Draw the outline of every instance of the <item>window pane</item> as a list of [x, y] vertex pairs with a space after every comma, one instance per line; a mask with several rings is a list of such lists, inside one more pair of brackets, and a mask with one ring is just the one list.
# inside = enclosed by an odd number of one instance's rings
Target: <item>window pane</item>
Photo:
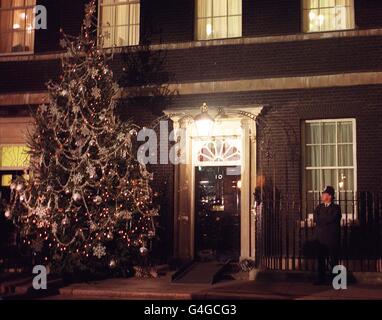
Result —
[[307, 123], [306, 126], [306, 143], [309, 144], [317, 144], [321, 143], [321, 127], [320, 123]]
[[115, 25], [115, 20], [114, 7], [112, 6], [106, 6], [102, 7], [101, 19], [102, 21], [102, 26], [111, 26]]
[[122, 26], [120, 27], [116, 27], [115, 30], [115, 41], [117, 46], [124, 46], [129, 44], [128, 40], [128, 36], [129, 28], [126, 26]]
[[332, 122], [324, 122], [322, 126], [323, 135], [322, 133], [323, 139], [322, 143], [336, 143], [336, 123]]
[[11, 185], [12, 179], [13, 178], [12, 175], [2, 175], [1, 178], [1, 186], [3, 187], [7, 187]]
[[337, 180], [337, 170], [335, 169], [325, 169], [323, 170], [322, 171], [322, 179], [323, 183], [322, 188], [323, 188], [326, 186], [333, 186], [336, 190], [338, 185]]
[[139, 25], [134, 25], [129, 28], [129, 45], [138, 45], [139, 43]]
[[327, 166], [334, 167], [337, 165], [336, 153], [336, 146], [334, 145], [323, 145], [322, 148], [322, 166]]
[[339, 169], [338, 175], [339, 187], [342, 191], [354, 191], [354, 170], [352, 169]]
[[227, 37], [227, 17], [222, 17], [220, 18], [213, 18], [213, 37], [216, 38], [223, 38]]
[[320, 9], [320, 13], [318, 17], [318, 23], [321, 31], [335, 30], [335, 9], [333, 8], [326, 8], [324, 9]]
[[309, 167], [317, 167], [321, 166], [320, 151], [320, 146], [307, 146], [306, 151], [306, 162], [307, 160], [306, 166]]
[[210, 18], [206, 18], [208, 19], [199, 19], [198, 22], [198, 39], [201, 40], [206, 40], [211, 39], [212, 35], [212, 19]]
[[303, 3], [303, 8], [305, 9], [318, 8], [319, 6], [319, 0], [304, 0]]
[[227, 16], [227, 0], [213, 0], [213, 16]]
[[320, 6], [321, 8], [325, 7], [323, 8], [328, 7], [334, 7], [335, 5], [335, 0], [322, 0], [318, 1], [320, 2]]
[[232, 17], [228, 17], [228, 37], [241, 37], [242, 35], [242, 17], [240, 16], [234, 16]]
[[129, 24], [137, 24], [137, 26], [140, 22], [140, 5], [138, 4], [132, 4], [134, 5], [130, 5], [130, 19]]
[[351, 144], [347, 144], [345, 145], [338, 145], [338, 165], [341, 166], [353, 166], [353, 145]]
[[207, 17], [211, 17], [212, 15], [212, 0], [198, 0], [198, 5], [197, 12], [198, 18]]
[[112, 47], [114, 44], [114, 29], [111, 27], [103, 27], [102, 29], [103, 43], [104, 47]]
[[352, 143], [353, 141], [353, 126], [352, 122], [339, 122], [338, 125], [338, 143]]
[[242, 15], [242, 0], [228, 0], [228, 15]]
[[115, 24], [116, 26], [120, 26], [129, 24], [129, 5], [120, 5], [116, 6], [116, 20]]
[[316, 170], [307, 170], [307, 176], [306, 187], [308, 191], [319, 191], [321, 190], [320, 179], [320, 170], [318, 169], [314, 169]]
[[25, 146], [2, 146], [4, 147], [0, 147], [0, 168], [6, 169], [18, 168], [22, 168], [28, 166], [29, 162], [29, 156], [28, 151], [29, 149]]
[[12, 0], [0, 0], [0, 8], [10, 8], [12, 5]]
[[13, 16], [13, 29], [16, 30], [21, 30], [21, 29], [25, 30], [26, 26], [25, 22], [26, 16], [25, 10], [15, 10]]
[[25, 47], [25, 31], [23, 30], [21, 31], [13, 32], [12, 41], [12, 47], [11, 51], [14, 52], [22, 52], [27, 51], [28, 48]]
[[5, 11], [0, 11], [0, 52], [3, 53], [7, 53], [11, 51], [12, 43], [12, 11], [8, 10], [3, 10]]

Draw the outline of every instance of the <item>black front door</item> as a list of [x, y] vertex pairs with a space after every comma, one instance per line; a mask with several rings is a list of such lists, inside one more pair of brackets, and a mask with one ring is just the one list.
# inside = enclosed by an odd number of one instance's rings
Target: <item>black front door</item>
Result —
[[195, 255], [198, 260], [216, 260], [223, 261], [229, 259], [238, 260], [240, 255], [240, 196], [241, 178], [240, 167], [211, 166], [209, 167], [195, 167], [195, 215]]

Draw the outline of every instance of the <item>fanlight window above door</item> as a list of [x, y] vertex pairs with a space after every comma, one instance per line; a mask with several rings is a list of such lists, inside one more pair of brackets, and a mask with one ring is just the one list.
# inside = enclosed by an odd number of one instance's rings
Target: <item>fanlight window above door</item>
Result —
[[217, 139], [206, 141], [196, 141], [197, 146], [196, 151], [197, 149], [196, 161], [196, 165], [202, 166], [217, 165], [221, 166], [226, 165], [241, 165], [241, 141], [238, 139], [225, 139]]

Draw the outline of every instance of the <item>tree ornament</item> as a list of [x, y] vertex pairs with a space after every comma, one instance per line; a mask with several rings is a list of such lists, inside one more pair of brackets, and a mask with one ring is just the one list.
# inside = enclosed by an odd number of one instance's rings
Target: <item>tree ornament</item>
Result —
[[12, 218], [12, 214], [10, 209], [7, 209], [4, 214], [5, 216], [5, 218], [10, 219]]
[[75, 174], [72, 178], [73, 183], [76, 185], [77, 185], [81, 184], [84, 177], [81, 173], [76, 173], [78, 174]]
[[96, 87], [92, 89], [92, 95], [95, 99], [99, 99], [101, 96], [101, 90], [98, 88]]
[[111, 259], [109, 262], [109, 268], [111, 269], [115, 269], [117, 266], [117, 260], [115, 259]]
[[55, 222], [54, 222], [51, 227], [53, 235], [54, 234], [58, 233], [57, 232], [58, 224]]
[[143, 245], [139, 250], [140, 251], [140, 255], [143, 256], [147, 256], [149, 252], [148, 248], [147, 247]]
[[93, 166], [91, 165], [87, 167], [86, 171], [90, 178], [92, 178], [96, 177], [96, 168]]
[[82, 198], [81, 194], [79, 192], [75, 192], [73, 195], [73, 197], [72, 197], [74, 201], [80, 201]]
[[97, 246], [93, 248], [93, 255], [95, 256], [99, 259], [100, 259], [105, 256], [106, 256], [106, 247], [100, 244], [97, 245]]
[[65, 226], [69, 224], [69, 220], [68, 217], [65, 216], [63, 220], [61, 222], [62, 225]]
[[148, 233], [148, 238], [151, 239], [155, 238], [156, 234], [156, 232], [152, 230], [151, 229]]
[[36, 240], [34, 240], [31, 245], [31, 248], [36, 252], [41, 252], [44, 244], [44, 242], [40, 239]]
[[96, 205], [100, 205], [101, 204], [103, 200], [101, 196], [97, 195], [99, 196], [94, 197], [93, 201]]

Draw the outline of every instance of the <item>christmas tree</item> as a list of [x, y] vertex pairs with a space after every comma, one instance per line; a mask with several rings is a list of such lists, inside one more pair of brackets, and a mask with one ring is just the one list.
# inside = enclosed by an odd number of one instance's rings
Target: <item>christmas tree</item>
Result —
[[116, 98], [119, 88], [107, 63], [111, 56], [99, 47], [101, 39], [96, 36], [95, 1], [90, 1], [85, 10], [85, 16], [80, 35], [74, 38], [63, 34], [61, 46], [68, 50], [62, 61], [63, 73], [59, 82], [48, 82], [49, 97], [46, 104], [40, 105], [34, 115], [35, 131], [31, 134], [29, 144], [31, 159], [29, 179], [19, 178], [11, 184], [12, 197], [8, 212], [19, 228], [23, 243], [32, 250], [35, 262], [47, 265], [59, 272], [74, 272], [85, 270], [97, 272], [110, 269], [125, 272], [129, 266], [137, 264], [149, 251], [151, 242], [155, 235], [154, 217], [159, 213], [153, 203], [153, 193], [149, 185], [152, 175], [147, 171], [145, 166], [137, 161], [135, 137], [139, 128], [132, 123], [121, 122], [116, 115]]

